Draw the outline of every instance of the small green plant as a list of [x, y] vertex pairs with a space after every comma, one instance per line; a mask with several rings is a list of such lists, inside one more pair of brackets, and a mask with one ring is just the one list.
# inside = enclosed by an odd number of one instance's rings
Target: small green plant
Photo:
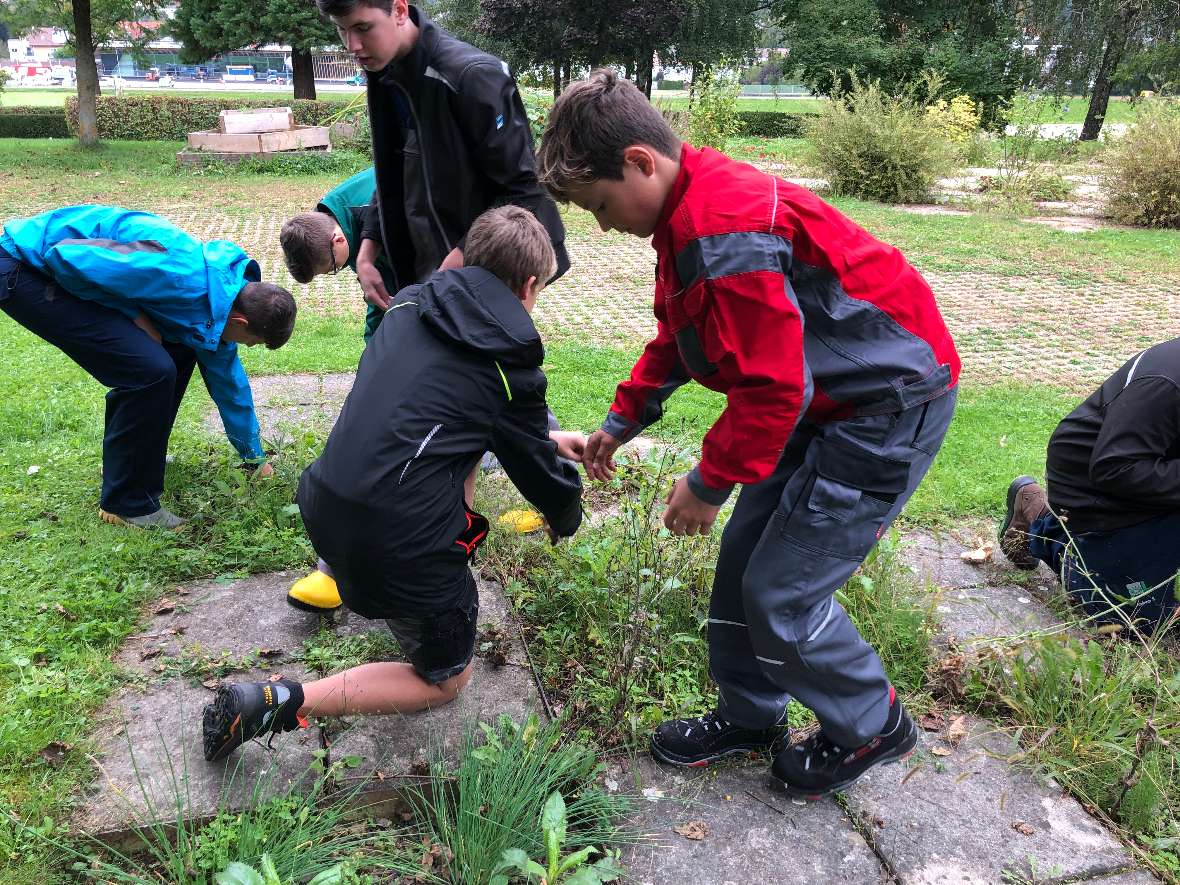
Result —
[[1143, 103], [1136, 122], [1116, 144], [1106, 162], [1104, 181], [1107, 197], [1107, 209], [1112, 217], [1123, 223], [1149, 227], [1180, 228], [1180, 113], [1173, 105], [1154, 99]]
[[981, 117], [981, 109], [968, 95], [959, 94], [948, 100], [939, 98], [926, 107], [925, 116], [932, 126], [949, 141], [958, 145], [966, 145], [979, 130]]
[[731, 75], [707, 69], [698, 75], [694, 93], [689, 109], [688, 142], [697, 147], [710, 147], [723, 152], [729, 140], [741, 131], [742, 124], [738, 114], [737, 100], [741, 87]]
[[827, 178], [832, 193], [842, 196], [853, 196], [889, 203], [911, 203], [928, 199], [938, 179], [950, 173], [954, 165], [955, 149], [925, 111], [924, 99], [916, 94], [887, 95], [877, 81], [864, 81], [853, 75], [851, 86], [846, 91], [838, 90], [808, 128], [810, 162]]
[[[217, 885], [294, 885], [295, 878], [281, 878], [269, 853], [263, 853], [259, 869], [240, 862], [233, 862], [214, 878]], [[371, 878], [367, 877], [363, 880], [352, 872], [351, 868], [342, 863], [322, 871], [306, 882], [306, 885], [352, 885], [363, 881], [372, 882]]]
[[299, 658], [308, 668], [322, 675], [334, 673], [370, 662], [397, 659], [400, 652], [398, 644], [386, 630], [371, 630], [358, 634], [344, 634], [325, 626], [304, 642]]
[[586, 845], [562, 858], [561, 851], [567, 835], [567, 812], [564, 800], [559, 791], [553, 791], [547, 800], [541, 814], [541, 825], [546, 851], [547, 867], [533, 860], [524, 850], [517, 848], [505, 849], [500, 862], [493, 870], [488, 885], [508, 885], [510, 872], [527, 882], [548, 885], [597, 885], [615, 881], [624, 874], [610, 855], [592, 863], [590, 859], [601, 852], [594, 845]]

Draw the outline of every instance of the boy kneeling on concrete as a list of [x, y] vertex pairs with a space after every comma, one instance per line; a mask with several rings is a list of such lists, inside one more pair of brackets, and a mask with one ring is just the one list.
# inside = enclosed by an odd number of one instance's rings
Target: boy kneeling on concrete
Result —
[[313, 546], [334, 572], [345, 606], [367, 618], [385, 620], [410, 661], [369, 663], [304, 685], [287, 679], [223, 686], [203, 712], [204, 754], [212, 762], [261, 733], [294, 730], [309, 716], [404, 713], [438, 706], [453, 700], [470, 679], [478, 610], [476, 585], [468, 564], [487, 532], [488, 523], [465, 499], [463, 482], [485, 451], [493, 451], [520, 492], [545, 515], [551, 540], [574, 534], [581, 522], [581, 484], [575, 467], [558, 456], [577, 455], [581, 436], [549, 432], [542, 344], [530, 315], [538, 294], [556, 270], [556, 259], [544, 227], [525, 208], [506, 206], [484, 212], [469, 229], [464, 267], [441, 272], [399, 292], [360, 361], [356, 381], [321, 455], [303, 474], [297, 497]]

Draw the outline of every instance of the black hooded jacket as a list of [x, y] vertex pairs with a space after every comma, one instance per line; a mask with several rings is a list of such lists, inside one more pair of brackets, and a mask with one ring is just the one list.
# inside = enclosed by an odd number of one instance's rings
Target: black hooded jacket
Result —
[[571, 266], [564, 246], [565, 232], [556, 205], [537, 181], [533, 142], [529, 122], [515, 82], [504, 62], [456, 38], [435, 25], [421, 9], [411, 5], [409, 14], [421, 31], [411, 51], [379, 73], [368, 75], [367, 99], [372, 130], [377, 187], [361, 236], [382, 242], [401, 287], [426, 279], [456, 245], [461, 246], [472, 222], [487, 209], [504, 204], [517, 204], [531, 211], [547, 229], [558, 260], [557, 278]]
[[525, 498], [543, 513], [558, 535], [573, 535], [581, 521], [581, 484], [575, 465], [558, 459], [555, 444], [549, 440], [542, 344], [535, 326], [518, 298], [495, 276], [478, 267], [436, 273], [425, 283], [399, 291], [360, 362], [356, 379], [322, 453], [303, 473], [297, 499], [315, 551], [332, 567], [346, 605], [369, 618], [403, 616], [408, 606], [431, 611], [450, 607], [465, 591], [467, 554], [456, 542], [467, 526], [462, 483], [486, 451], [492, 451]]

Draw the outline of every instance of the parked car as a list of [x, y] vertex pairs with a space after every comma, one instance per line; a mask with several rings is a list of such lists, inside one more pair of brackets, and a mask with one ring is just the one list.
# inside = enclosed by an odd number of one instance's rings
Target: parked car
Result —
[[99, 82], [100, 87], [125, 88], [127, 83], [125, 78], [117, 75], [100, 77]]
[[346, 79], [345, 83], [349, 85], [358, 86], [362, 86], [366, 84], [366, 79], [364, 73], [359, 71], [351, 77]]
[[161, 76], [159, 67], [152, 67], [145, 73], [145, 80], [151, 82], [158, 82]]
[[266, 81], [269, 84], [273, 84], [286, 85], [289, 81], [288, 75], [284, 72], [272, 70], [267, 72]]
[[174, 77], [168, 74], [164, 74], [159, 77], [158, 85], [163, 88], [174, 87], [175, 85], [175, 81]]

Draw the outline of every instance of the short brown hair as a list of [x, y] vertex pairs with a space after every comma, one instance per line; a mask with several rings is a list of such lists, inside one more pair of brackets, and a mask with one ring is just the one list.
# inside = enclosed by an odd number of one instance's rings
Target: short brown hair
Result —
[[319, 273], [323, 273], [333, 262], [331, 239], [337, 225], [336, 220], [328, 213], [316, 211], [299, 214], [286, 221], [281, 228], [280, 239], [286, 265], [293, 278], [300, 283], [309, 283]]
[[467, 235], [464, 251], [464, 265], [481, 267], [495, 275], [513, 292], [518, 292], [531, 276], [546, 282], [557, 272], [557, 260], [547, 231], [538, 219], [528, 210], [516, 205], [506, 205], [485, 211], [472, 224]]
[[572, 84], [558, 99], [551, 110], [537, 154], [538, 178], [556, 199], [566, 202], [570, 190], [603, 179], [622, 180], [623, 151], [632, 145], [643, 144], [674, 160], [680, 157], [681, 143], [661, 114], [635, 86], [608, 69], [597, 69], [585, 80]]
[[247, 321], [250, 333], [260, 336], [268, 349], [278, 349], [289, 340], [295, 323], [297, 307], [293, 297], [286, 289], [270, 283], [260, 282], [249, 282], [240, 290], [233, 304], [233, 309], [239, 312]]

